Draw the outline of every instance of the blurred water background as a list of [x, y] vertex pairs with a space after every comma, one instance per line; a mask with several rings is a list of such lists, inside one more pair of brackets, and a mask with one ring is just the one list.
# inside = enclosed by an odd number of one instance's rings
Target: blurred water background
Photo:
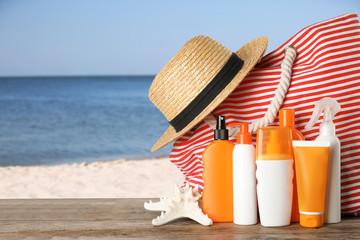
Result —
[[154, 153], [150, 152], [151, 147], [167, 128], [169, 125], [166, 119], [148, 99], [148, 91], [154, 76], [120, 76], [116, 77], [38, 77], [0, 78], [0, 166], [10, 166], [19, 165], [23, 166], [50, 165], [122, 159], [129, 159], [138, 160], [169, 155], [171, 145]]

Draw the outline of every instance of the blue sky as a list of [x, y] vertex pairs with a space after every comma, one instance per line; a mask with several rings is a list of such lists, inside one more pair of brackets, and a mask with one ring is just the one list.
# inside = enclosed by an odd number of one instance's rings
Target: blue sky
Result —
[[308, 25], [349, 12], [360, 13], [360, 0], [351, 0], [257, 1], [194, 1], [160, 1], [130, 0], [126, 1], [104, 0], [0, 0], [0, 76], [99, 75], [133, 75], [156, 74], [191, 37], [202, 34], [208, 35], [234, 51], [256, 37], [269, 36], [269, 46], [267, 52], [272, 51], [297, 32]]

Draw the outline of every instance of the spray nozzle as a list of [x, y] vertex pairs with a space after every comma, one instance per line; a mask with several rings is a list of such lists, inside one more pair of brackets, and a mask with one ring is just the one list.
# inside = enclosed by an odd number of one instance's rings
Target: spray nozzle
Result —
[[216, 128], [217, 130], [226, 129], [225, 118], [225, 116], [219, 116], [217, 117], [217, 121]]
[[310, 121], [306, 124], [305, 128], [308, 129], [312, 127], [316, 122], [319, 118], [321, 113], [324, 111], [323, 120], [323, 122], [332, 122], [333, 119], [336, 113], [338, 113], [341, 109], [340, 105], [335, 99], [328, 97], [326, 97], [314, 103], [315, 105]]
[[216, 129], [214, 131], [214, 139], [217, 140], [228, 140], [228, 129], [226, 128], [225, 117], [226, 116], [218, 116], [217, 119]]

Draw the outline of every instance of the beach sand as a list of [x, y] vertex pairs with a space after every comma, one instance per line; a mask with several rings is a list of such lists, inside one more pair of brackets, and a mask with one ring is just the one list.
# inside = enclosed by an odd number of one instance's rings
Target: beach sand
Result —
[[181, 187], [184, 177], [175, 165], [170, 162], [166, 157], [162, 159], [134, 160], [120, 160], [112, 161], [53, 166], [25, 167], [16, 166], [12, 167], [0, 167], [0, 198], [97, 198], [148, 198], [168, 196], [173, 195], [175, 183]]

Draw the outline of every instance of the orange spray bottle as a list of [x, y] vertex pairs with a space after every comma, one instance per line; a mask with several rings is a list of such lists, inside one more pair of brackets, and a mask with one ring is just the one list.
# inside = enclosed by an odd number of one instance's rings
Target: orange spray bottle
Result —
[[225, 116], [218, 116], [216, 128], [214, 131], [214, 141], [209, 144], [205, 149], [202, 156], [203, 163], [204, 165], [203, 178], [205, 186], [202, 197], [203, 199], [203, 212], [209, 216], [214, 222], [233, 222], [233, 180], [232, 157], [234, 145], [231, 141], [228, 140], [228, 131], [225, 124]]
[[[305, 140], [305, 139], [301, 132], [295, 128], [295, 113], [293, 109], [281, 109], [279, 112], [279, 126], [282, 127], [287, 127], [291, 128], [291, 136], [292, 140]], [[299, 222], [300, 214], [299, 215], [298, 196], [297, 189], [295, 165], [294, 163], [293, 168], [294, 172], [293, 185], [293, 201], [292, 205], [291, 222]]]

